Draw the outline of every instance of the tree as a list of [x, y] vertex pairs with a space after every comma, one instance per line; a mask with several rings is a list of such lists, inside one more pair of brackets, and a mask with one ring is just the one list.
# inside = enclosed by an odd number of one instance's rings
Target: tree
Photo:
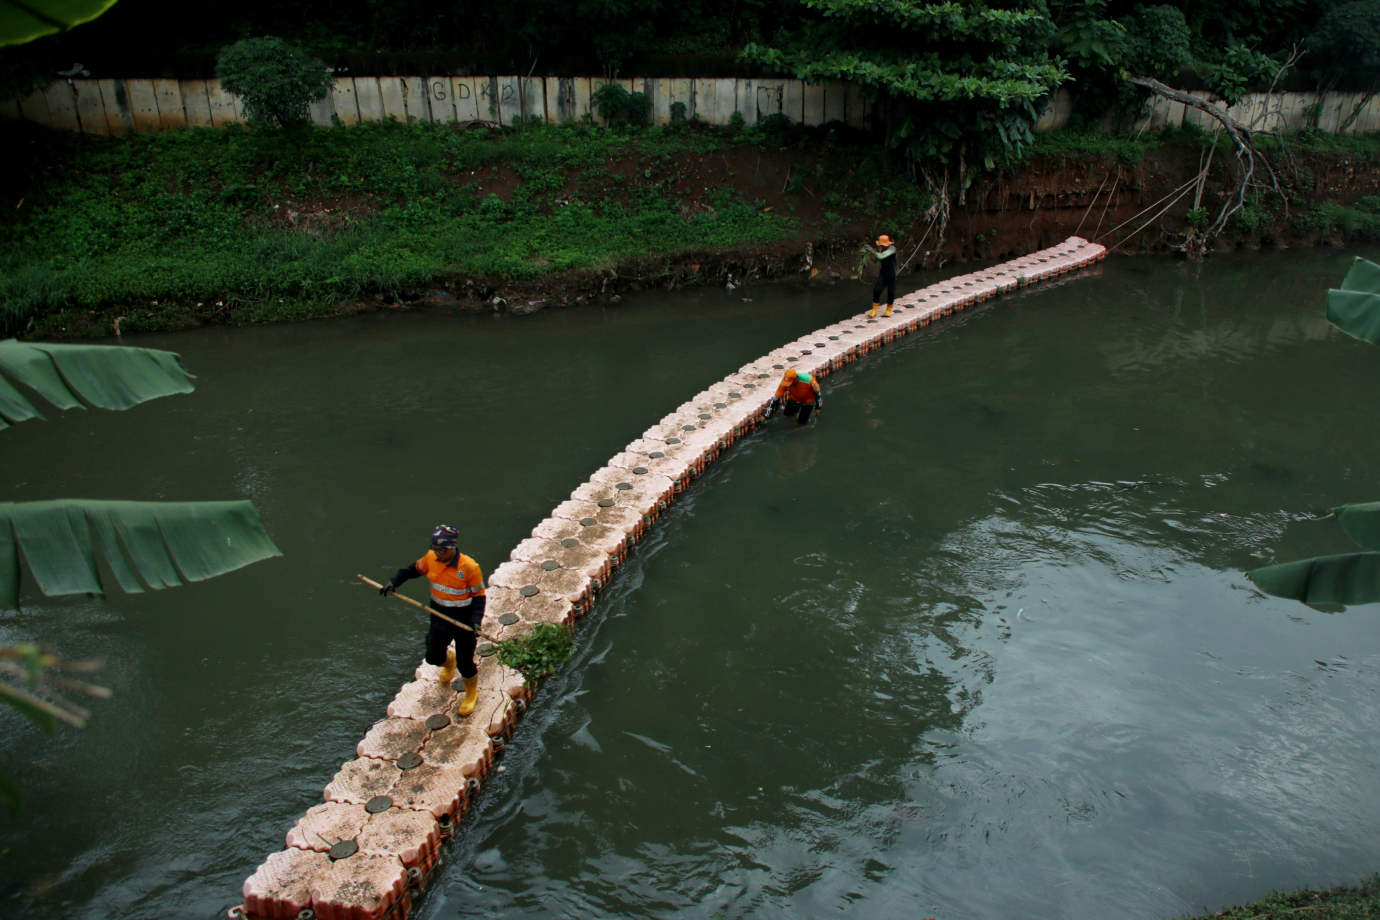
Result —
[[1338, 128], [1339, 133], [1347, 129], [1380, 89], [1380, 0], [1355, 0], [1334, 7], [1321, 17], [1307, 40], [1307, 47], [1315, 63], [1320, 92], [1330, 89], [1344, 76], [1363, 81], [1367, 87], [1362, 99]]
[[[1250, 570], [1248, 577], [1265, 593], [1314, 605], [1340, 606], [1380, 602], [1380, 502], [1340, 506], [1332, 512], [1348, 536], [1367, 551], [1299, 560]], [[1347, 334], [1373, 344], [1380, 344], [1380, 265], [1357, 257], [1339, 289], [1329, 290], [1327, 312], [1328, 321]]]
[[854, 83], [870, 98], [880, 101], [888, 144], [937, 169], [957, 168], [961, 183], [968, 164], [994, 166], [999, 158], [1016, 153], [1033, 140], [1033, 127], [1045, 99], [1070, 77], [1063, 60], [1048, 53], [1055, 31], [1041, 0], [1018, 0], [1007, 9], [990, 8], [978, 0], [951, 0], [929, 3], [918, 0], [800, 0], [796, 24], [782, 28], [768, 44], [748, 44], [741, 59], [786, 71], [805, 81]]
[[[98, 548], [123, 591], [143, 592], [142, 581], [154, 590], [207, 579], [280, 554], [249, 501], [194, 502], [72, 501], [0, 502], [0, 607], [19, 610], [20, 550], [44, 595], [105, 594], [96, 561]], [[61, 410], [94, 407], [123, 411], [153, 398], [194, 391], [177, 354], [159, 350], [116, 346], [22, 343], [12, 339], [0, 342], [0, 430], [44, 416], [17, 383]], [[52, 733], [61, 721], [81, 728], [88, 713], [60, 695], [66, 689], [103, 697], [105, 690], [52, 672], [92, 670], [90, 663], [63, 661], [51, 650], [29, 643], [0, 647], [0, 700]], [[0, 795], [15, 811], [21, 806], [18, 791], [0, 774]]]
[[286, 135], [292, 135], [310, 123], [308, 107], [311, 102], [325, 98], [333, 86], [333, 78], [321, 61], [277, 38], [262, 37], [242, 40], [224, 49], [217, 60], [217, 74], [224, 89], [242, 97], [244, 108], [250, 122], [276, 127]]

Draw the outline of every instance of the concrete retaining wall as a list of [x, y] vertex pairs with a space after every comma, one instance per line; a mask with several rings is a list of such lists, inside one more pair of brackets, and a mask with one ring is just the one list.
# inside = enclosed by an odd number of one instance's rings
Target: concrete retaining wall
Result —
[[[605, 79], [503, 76], [365, 77], [338, 77], [330, 95], [310, 107], [313, 122], [323, 126], [378, 121], [453, 123], [487, 122], [510, 126], [528, 117], [558, 124], [593, 117], [591, 97]], [[21, 119], [59, 129], [102, 135], [171, 130], [180, 127], [215, 127], [245, 121], [239, 98], [222, 90], [218, 80], [139, 79], [74, 79], [59, 81], [19, 102], [0, 102], [0, 119]], [[672, 104], [684, 102], [687, 117], [717, 125], [726, 125], [737, 111], [749, 125], [778, 113], [811, 127], [839, 121], [859, 129], [872, 128], [876, 108], [854, 84], [812, 84], [790, 79], [677, 78], [618, 79], [619, 83], [650, 98], [654, 123], [670, 123]], [[1319, 129], [1334, 133], [1363, 99], [1363, 93], [1276, 93], [1269, 102], [1263, 93], [1249, 94], [1231, 108], [1212, 93], [1195, 89], [1195, 93], [1227, 110], [1239, 122], [1247, 124], [1270, 108], [1278, 111], [1261, 120], [1260, 130], [1299, 130], [1307, 125], [1310, 107], [1322, 102]], [[1193, 123], [1211, 130], [1217, 123], [1197, 110], [1155, 96], [1146, 114], [1125, 124], [1108, 118], [1102, 129], [1160, 129]], [[1042, 131], [1064, 127], [1072, 112], [1072, 97], [1063, 89], [1054, 94], [1035, 128]], [[1380, 132], [1379, 96], [1366, 104], [1347, 133]]]
[[[310, 106], [313, 123], [329, 127], [337, 117], [344, 126], [392, 118], [402, 122], [466, 123], [485, 122], [511, 126], [527, 116], [558, 124], [593, 116], [591, 96], [606, 81], [602, 78], [519, 77], [515, 76], [338, 77], [329, 97]], [[218, 80], [142, 80], [74, 79], [57, 82], [21, 101], [0, 103], [0, 118], [21, 119], [55, 128], [94, 134], [120, 134], [138, 131], [165, 131], [184, 126], [216, 127], [245, 120], [239, 98], [222, 91]], [[798, 123], [817, 126], [837, 120], [858, 128], [870, 128], [873, 107], [856, 88], [842, 85], [808, 85], [796, 80], [651, 78], [617, 80], [630, 91], [645, 93], [652, 102], [654, 123], [670, 123], [672, 106], [679, 101], [686, 106], [686, 117], [717, 125], [728, 124], [737, 111], [749, 125], [781, 113]]]

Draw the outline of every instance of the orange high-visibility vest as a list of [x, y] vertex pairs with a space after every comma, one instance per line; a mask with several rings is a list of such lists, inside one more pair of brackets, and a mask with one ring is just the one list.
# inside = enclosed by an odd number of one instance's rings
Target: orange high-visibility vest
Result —
[[790, 385], [784, 377], [777, 389], [775, 395], [778, 399], [788, 394], [790, 399], [797, 403], [810, 403], [815, 402], [819, 391], [819, 384], [812, 374], [811, 379], [807, 384], [798, 378]]
[[461, 553], [457, 553], [456, 559], [447, 565], [437, 559], [434, 551], [429, 551], [426, 555], [415, 563], [417, 571], [426, 576], [430, 584], [432, 602], [441, 607], [451, 608], [468, 606], [474, 597], [485, 596], [485, 587], [481, 569], [473, 559]]

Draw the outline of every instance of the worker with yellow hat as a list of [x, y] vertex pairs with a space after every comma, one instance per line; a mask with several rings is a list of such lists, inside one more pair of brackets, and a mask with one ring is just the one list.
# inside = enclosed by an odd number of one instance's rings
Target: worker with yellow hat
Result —
[[784, 414], [789, 417], [798, 415], [798, 424], [805, 425], [814, 411], [822, 409], [822, 398], [819, 385], [813, 374], [793, 369], [787, 369], [768, 408], [768, 415], [773, 414], [784, 400]]
[[876, 241], [876, 248], [864, 247], [879, 260], [879, 274], [874, 285], [872, 308], [867, 316], [876, 317], [883, 290], [887, 293], [885, 317], [891, 315], [895, 297], [897, 278], [897, 254], [895, 245], [887, 234], [881, 234]]

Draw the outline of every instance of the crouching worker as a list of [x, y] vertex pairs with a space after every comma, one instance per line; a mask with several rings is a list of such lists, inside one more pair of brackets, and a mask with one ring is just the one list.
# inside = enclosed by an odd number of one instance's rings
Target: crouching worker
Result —
[[[426, 662], [442, 668], [438, 680], [449, 685], [458, 670], [463, 680], [465, 695], [459, 707], [459, 715], [465, 716], [473, 712], [478, 700], [477, 664], [474, 659], [477, 638], [483, 619], [486, 601], [482, 571], [474, 560], [458, 551], [458, 531], [454, 526], [443, 525], [436, 528], [431, 535], [431, 549], [413, 565], [400, 569], [379, 592], [386, 595], [406, 581], [424, 576], [429, 580], [431, 593], [430, 606], [451, 619], [470, 625], [473, 631], [455, 625], [435, 615], [431, 616], [426, 641]], [[448, 649], [453, 640], [454, 650]]]
[[806, 372], [788, 368], [769, 406], [768, 415], [773, 414], [784, 400], [784, 415], [789, 416], [798, 416], [798, 424], [803, 425], [807, 423], [811, 414], [817, 410], [822, 410], [822, 398], [819, 385], [814, 376]]

